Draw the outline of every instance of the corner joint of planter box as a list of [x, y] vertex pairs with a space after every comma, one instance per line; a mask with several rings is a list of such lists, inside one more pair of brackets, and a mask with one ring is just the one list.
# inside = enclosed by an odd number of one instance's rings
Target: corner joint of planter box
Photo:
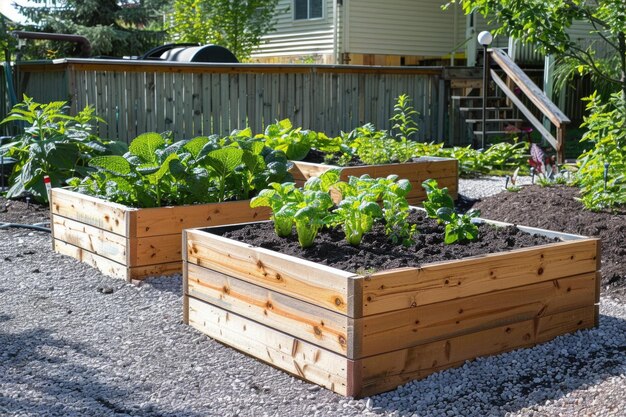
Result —
[[359, 318], [363, 317], [363, 283], [364, 277], [360, 275], [354, 275], [347, 278], [347, 315], [351, 318]]

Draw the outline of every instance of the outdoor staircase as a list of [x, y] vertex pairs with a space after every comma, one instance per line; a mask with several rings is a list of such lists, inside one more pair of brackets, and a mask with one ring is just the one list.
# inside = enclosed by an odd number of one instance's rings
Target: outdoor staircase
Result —
[[[520, 133], [523, 127], [526, 123], [525, 119], [519, 117], [518, 110], [507, 104], [505, 97], [495, 96], [487, 96], [486, 117], [486, 129], [485, 134], [487, 138], [492, 137], [501, 137]], [[482, 99], [481, 92], [474, 89], [469, 93], [475, 95], [452, 96], [453, 104], [458, 111], [461, 122], [461, 128], [466, 130], [469, 137], [473, 138], [473, 146], [481, 145], [483, 132], [482, 125]]]

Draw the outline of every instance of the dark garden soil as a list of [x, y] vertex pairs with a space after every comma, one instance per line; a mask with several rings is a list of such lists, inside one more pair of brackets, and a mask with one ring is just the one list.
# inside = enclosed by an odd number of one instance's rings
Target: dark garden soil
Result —
[[49, 221], [50, 217], [49, 207], [46, 205], [41, 205], [34, 203], [30, 203], [23, 200], [8, 200], [0, 196], [0, 222], [5, 223], [31, 224]]
[[613, 294], [622, 298], [626, 297], [626, 212], [600, 212], [596, 213], [585, 210], [580, 202], [574, 199], [579, 196], [577, 188], [558, 186], [547, 188], [536, 186], [528, 186], [517, 192], [504, 192], [482, 200], [473, 206], [481, 210], [481, 217], [496, 220], [523, 225], [601, 238], [602, 244], [602, 262], [601, 267], [603, 292]]
[[[327, 159], [326, 158], [328, 154], [314, 149], [311, 149], [303, 161], [304, 162], [332, 165], [339, 165], [339, 157], [335, 155], [332, 156]], [[343, 166], [349, 166], [347, 167], [355, 166], [359, 166], [366, 165], [358, 157], [354, 157], [353, 159]]]
[[237, 227], [224, 233], [224, 236], [250, 244], [305, 259], [351, 272], [364, 273], [400, 267], [419, 266], [427, 263], [485, 254], [550, 243], [556, 240], [539, 236], [534, 236], [520, 231], [514, 227], [498, 228], [488, 225], [479, 225], [480, 239], [472, 243], [447, 245], [443, 243], [444, 228], [421, 213], [412, 213], [410, 220], [418, 225], [419, 234], [416, 238], [416, 244], [409, 247], [391, 244], [384, 232], [383, 225], [376, 225], [372, 231], [365, 235], [360, 246], [355, 247], [348, 244], [341, 229], [321, 230], [311, 248], [301, 249], [294, 233], [291, 237], [281, 238], [275, 235], [272, 222]]

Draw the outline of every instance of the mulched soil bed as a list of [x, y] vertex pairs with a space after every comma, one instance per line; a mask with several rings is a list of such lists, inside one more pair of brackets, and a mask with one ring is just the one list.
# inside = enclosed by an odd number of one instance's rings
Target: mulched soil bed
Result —
[[294, 233], [291, 237], [281, 238], [275, 235], [272, 222], [237, 227], [224, 233], [223, 236], [275, 251], [305, 259], [351, 272], [364, 273], [394, 268], [411, 266], [415, 267], [432, 262], [457, 259], [467, 257], [550, 243], [556, 240], [539, 236], [535, 236], [522, 232], [512, 227], [498, 228], [488, 225], [479, 225], [480, 239], [473, 243], [447, 245], [443, 243], [444, 228], [418, 212], [411, 215], [410, 220], [418, 225], [419, 234], [416, 238], [416, 244], [409, 247], [391, 244], [386, 236], [382, 224], [375, 225], [373, 231], [365, 235], [360, 246], [354, 247], [346, 242], [343, 232], [339, 229], [321, 230], [311, 248], [301, 249]]
[[0, 222], [7, 223], [30, 224], [49, 221], [50, 215], [49, 207], [46, 205], [41, 205], [23, 200], [8, 200], [0, 196]]
[[603, 291], [621, 296], [626, 296], [626, 212], [591, 212], [584, 209], [582, 204], [574, 199], [580, 195], [577, 188], [562, 186], [544, 188], [537, 186], [528, 186], [517, 192], [505, 192], [484, 199], [473, 206], [481, 210], [481, 217], [495, 220], [558, 231], [602, 238], [602, 264], [601, 268]]

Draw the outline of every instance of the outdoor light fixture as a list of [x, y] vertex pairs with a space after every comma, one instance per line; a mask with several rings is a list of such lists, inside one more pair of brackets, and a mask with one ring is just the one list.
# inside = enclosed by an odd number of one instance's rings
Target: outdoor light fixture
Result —
[[488, 31], [483, 31], [478, 34], [477, 40], [483, 47], [483, 72], [482, 95], [482, 132], [481, 147], [484, 151], [485, 148], [486, 128], [486, 107], [488, 83], [488, 74], [489, 60], [487, 50], [488, 46], [492, 43], [493, 39], [492, 34]]

